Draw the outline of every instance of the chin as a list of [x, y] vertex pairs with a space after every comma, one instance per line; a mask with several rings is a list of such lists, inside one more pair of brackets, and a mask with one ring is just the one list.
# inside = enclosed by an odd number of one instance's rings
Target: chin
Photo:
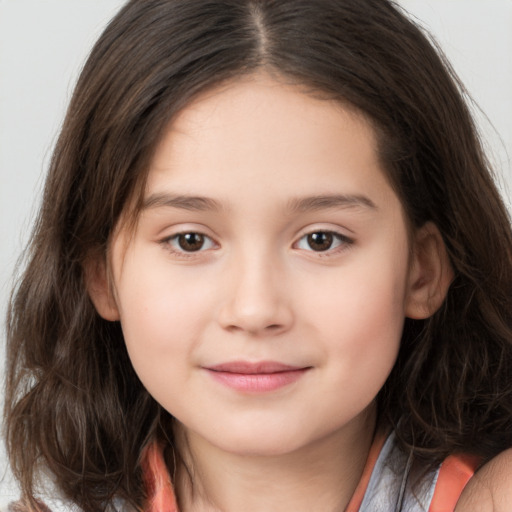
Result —
[[299, 450], [313, 441], [303, 436], [293, 436], [290, 431], [282, 432], [270, 429], [264, 429], [257, 432], [252, 428], [246, 433], [239, 431], [235, 433], [230, 432], [231, 435], [216, 439], [210, 438], [209, 442], [215, 445], [220, 449], [226, 452], [242, 456], [250, 456], [275, 457], [285, 455]]
[[279, 457], [293, 452], [297, 450], [301, 447], [301, 444], [297, 444], [289, 443], [285, 444], [279, 440], [280, 441], [267, 440], [257, 443], [254, 440], [246, 441], [241, 440], [237, 442], [232, 442], [224, 447], [225, 451], [241, 456], [252, 457]]

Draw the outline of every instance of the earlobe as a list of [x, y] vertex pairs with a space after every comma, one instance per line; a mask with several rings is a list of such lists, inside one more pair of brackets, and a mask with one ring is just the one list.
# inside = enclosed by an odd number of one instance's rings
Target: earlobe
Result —
[[86, 285], [88, 293], [99, 315], [106, 320], [111, 321], [116, 321], [120, 319], [119, 311], [115, 299], [108, 275], [107, 265], [103, 259], [96, 259], [88, 261], [84, 268]]
[[454, 274], [444, 242], [437, 226], [431, 222], [428, 222], [415, 232], [412, 261], [410, 267], [405, 313], [407, 317], [414, 319], [424, 319], [433, 315], [440, 307], [446, 296]]

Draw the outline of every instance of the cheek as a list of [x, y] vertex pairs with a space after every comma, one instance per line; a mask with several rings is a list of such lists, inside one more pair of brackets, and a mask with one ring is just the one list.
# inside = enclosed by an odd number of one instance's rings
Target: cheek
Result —
[[[365, 287], [360, 279], [355, 283], [347, 282], [347, 293], [341, 293], [338, 288], [332, 290], [334, 301], [324, 301], [317, 304], [315, 319], [311, 319], [311, 333], [315, 328], [322, 330], [314, 333], [324, 342], [322, 363], [327, 371], [324, 374], [325, 403], [332, 404], [330, 410], [329, 423], [335, 425], [357, 415], [373, 401], [386, 381], [395, 363], [399, 348], [404, 318], [399, 292], [394, 293], [382, 280], [379, 284], [373, 279], [370, 287]], [[323, 406], [319, 402], [311, 413], [321, 415]]]
[[[144, 382], [146, 375], [151, 381], [163, 366], [166, 372], [172, 364], [176, 372], [187, 356], [199, 342], [201, 333], [206, 322], [211, 321], [207, 314], [211, 309], [212, 299], [201, 284], [201, 279], [188, 279], [186, 273], [170, 273], [167, 265], [155, 265], [136, 272], [130, 270], [127, 261], [123, 275], [127, 277], [120, 280], [117, 291], [122, 329], [129, 354], [136, 371]], [[130, 268], [143, 268], [140, 264]]]
[[337, 276], [329, 276], [324, 285], [313, 288], [303, 312], [311, 331], [317, 330], [319, 338], [326, 340], [325, 355], [337, 367], [331, 376], [347, 376], [347, 384], [358, 380], [357, 375], [370, 376], [367, 383], [371, 386], [373, 377], [378, 386], [383, 384], [394, 363], [399, 347], [405, 315], [407, 253], [406, 248], [402, 251], [396, 251], [384, 258], [379, 258], [379, 264], [375, 264], [374, 258], [362, 259], [355, 264], [347, 266], [347, 271], [341, 268]]
[[400, 330], [404, 317], [406, 293], [406, 274], [404, 270], [407, 264], [406, 257], [391, 257], [375, 265], [372, 260], [361, 260], [326, 276], [315, 283], [304, 283], [304, 289], [299, 293], [308, 300], [305, 310], [310, 311], [318, 318], [317, 324], [330, 328], [331, 332], [364, 331], [383, 332]]
[[397, 354], [402, 332], [404, 319], [403, 310], [397, 297], [385, 292], [381, 293], [373, 287], [374, 291], [369, 294], [361, 289], [352, 291], [349, 298], [343, 297], [338, 300], [336, 306], [330, 305], [321, 309], [322, 313], [318, 324], [323, 326], [325, 337], [330, 342], [329, 351], [334, 355], [333, 359], [346, 367], [339, 375], [346, 375], [350, 373], [350, 366], [365, 375], [373, 375], [375, 371], [382, 372], [387, 372], [391, 369]]

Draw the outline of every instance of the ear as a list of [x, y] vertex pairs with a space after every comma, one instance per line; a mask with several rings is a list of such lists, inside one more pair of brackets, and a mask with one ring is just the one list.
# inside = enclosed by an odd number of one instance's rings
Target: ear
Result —
[[414, 319], [424, 319], [430, 317], [438, 310], [445, 298], [454, 275], [444, 242], [437, 226], [431, 222], [427, 222], [414, 234], [413, 249], [413, 254], [409, 272], [408, 291], [406, 301], [405, 316]]
[[99, 315], [106, 320], [111, 321], [116, 321], [120, 319], [120, 316], [111, 285], [108, 272], [107, 265], [104, 258], [91, 258], [84, 266], [86, 286], [89, 295]]

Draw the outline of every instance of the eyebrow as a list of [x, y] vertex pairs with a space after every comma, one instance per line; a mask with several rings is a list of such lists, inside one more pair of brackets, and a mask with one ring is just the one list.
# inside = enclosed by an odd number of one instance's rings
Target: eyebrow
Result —
[[201, 196], [175, 195], [163, 193], [157, 193], [151, 195], [145, 199], [142, 206], [142, 210], [164, 207], [176, 208], [194, 211], [218, 211], [222, 209], [220, 203], [213, 199]]
[[[297, 212], [301, 213], [311, 211], [340, 208], [360, 208], [374, 210], [378, 210], [378, 207], [368, 197], [360, 195], [352, 195], [328, 194], [303, 197], [291, 199], [288, 204], [288, 210], [292, 212]], [[223, 208], [220, 203], [214, 199], [202, 196], [175, 195], [164, 193], [155, 193], [145, 199], [142, 206], [142, 210], [165, 207], [183, 209], [193, 211], [219, 211]]]
[[378, 208], [374, 202], [366, 196], [360, 195], [351, 195], [330, 194], [326, 195], [318, 195], [300, 198], [295, 198], [290, 201], [288, 206], [290, 211], [295, 212], [302, 212], [322, 210], [326, 209], [345, 208], [360, 208], [372, 210], [378, 210]]

